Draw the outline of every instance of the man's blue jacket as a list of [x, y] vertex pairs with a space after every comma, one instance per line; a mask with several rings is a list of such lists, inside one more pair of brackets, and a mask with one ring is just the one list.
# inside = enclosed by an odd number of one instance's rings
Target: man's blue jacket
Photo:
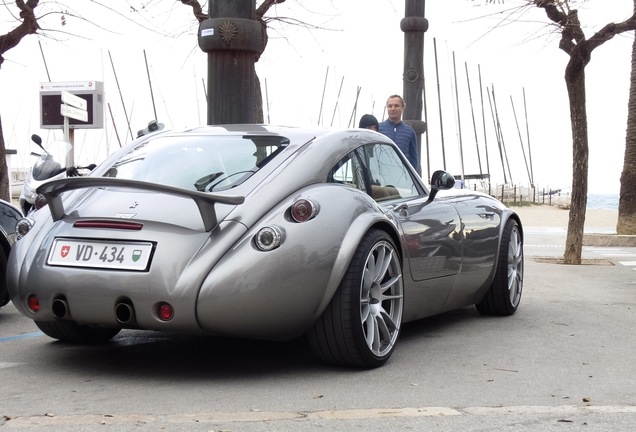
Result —
[[414, 168], [417, 170], [419, 161], [417, 147], [417, 138], [414, 129], [401, 121], [395, 125], [388, 119], [379, 123], [378, 131], [388, 137], [395, 142]]

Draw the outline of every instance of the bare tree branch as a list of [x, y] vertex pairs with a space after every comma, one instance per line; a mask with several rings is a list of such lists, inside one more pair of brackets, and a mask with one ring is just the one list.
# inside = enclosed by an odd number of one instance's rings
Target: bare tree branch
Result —
[[34, 10], [37, 7], [39, 0], [28, 0], [25, 4], [24, 0], [17, 0], [16, 4], [20, 10], [20, 18], [22, 18], [21, 24], [11, 31], [6, 34], [0, 36], [0, 68], [4, 61], [3, 54], [12, 48], [18, 45], [22, 38], [30, 34], [35, 34], [40, 28], [37, 21]]
[[285, 2], [285, 0], [265, 0], [256, 10], [256, 19], [261, 20], [263, 17], [267, 12], [273, 5], [278, 4]]
[[192, 7], [193, 11], [193, 14], [196, 20], [200, 23], [206, 19], [208, 18], [208, 14], [204, 13], [201, 5], [198, 0], [180, 0], [184, 5]]

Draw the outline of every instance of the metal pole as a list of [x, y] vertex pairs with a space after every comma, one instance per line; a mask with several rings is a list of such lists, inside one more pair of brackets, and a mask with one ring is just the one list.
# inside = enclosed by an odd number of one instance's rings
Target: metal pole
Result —
[[486, 160], [487, 174], [490, 175], [489, 158], [487, 139], [486, 124], [484, 104], [483, 89], [482, 83], [481, 70], [480, 65], [478, 65], [479, 78], [480, 92], [481, 103], [482, 119], [482, 124], [484, 136], [484, 143]]
[[116, 71], [114, 65], [110, 50], [108, 52], [115, 79], [116, 83], [119, 93], [121, 102], [128, 126], [128, 128], [130, 135], [131, 139], [135, 140], [135, 137], [132, 132], [130, 124], [131, 124], [131, 122], [128, 115], [119, 83]]
[[487, 91], [492, 120], [499, 151], [504, 179], [504, 183], [507, 183], [507, 176], [505, 166], [503, 159], [502, 144], [501, 145], [500, 129], [499, 129], [496, 117], [494, 110], [490, 91], [487, 88]]
[[502, 151], [502, 155], [505, 159], [505, 165], [502, 159], [502, 163], [504, 170], [507, 168], [511, 184], [513, 184], [512, 174], [511, 172], [504, 141], [503, 133], [502, 130], [498, 114], [498, 110], [496, 100], [494, 85], [492, 87], [493, 106], [494, 105], [497, 124], [497, 128], [499, 133], [500, 143]]
[[157, 117], [155, 104], [154, 95], [152, 87], [147, 58], [145, 48], [143, 51], [147, 74], [148, 82], [150, 90], [151, 99], [153, 108], [154, 116], [155, 121], [158, 121]]
[[516, 124], [517, 129], [523, 156], [526, 167], [527, 172], [529, 181], [532, 183], [532, 178], [528, 164], [528, 161], [526, 155], [519, 125], [515, 107], [512, 96], [510, 96], [510, 99], [512, 107], [514, 117]]
[[344, 81], [344, 75], [341, 80], [341, 82], [338, 93], [336, 102], [334, 108], [333, 112], [330, 126], [333, 126], [333, 124], [337, 110], [338, 106], [339, 98], [340, 97]]
[[523, 94], [524, 108], [526, 127], [527, 138], [528, 154], [529, 159], [530, 167], [531, 182], [534, 188], [534, 177], [532, 159], [531, 153], [530, 138], [528, 122], [527, 108], [526, 101], [525, 88], [523, 88]]
[[[424, 77], [424, 34], [428, 28], [428, 23], [425, 17], [425, 0], [405, 0], [405, 16], [400, 23], [400, 28], [404, 33], [404, 58], [403, 81], [403, 95], [406, 105], [403, 119], [415, 130], [417, 138], [418, 154], [418, 159], [421, 165], [421, 136], [426, 130], [426, 125], [422, 120]], [[417, 166], [416, 170], [421, 173], [421, 166]]]
[[480, 176], [483, 174], [481, 162], [480, 152], [478, 142], [478, 138], [476, 124], [472, 95], [469, 75], [468, 70], [467, 62], [465, 62], [465, 66], [467, 82], [469, 98], [472, 117], [473, 126], [477, 156]]
[[325, 78], [323, 86], [322, 98], [321, 99], [320, 110], [317, 123], [319, 126], [322, 118], [323, 107], [325, 94], [327, 81], [329, 69], [329, 67], [328, 66], [325, 74]]
[[255, 104], [256, 74], [254, 64], [258, 54], [263, 53], [265, 40], [263, 24], [256, 19], [256, 0], [243, 0], [239, 1], [209, 1], [209, 18], [200, 23], [198, 34], [199, 47], [208, 54], [208, 124], [224, 124], [253, 123], [255, 118]]
[[461, 118], [459, 106], [458, 87], [456, 68], [455, 58], [455, 54], [454, 50], [452, 54], [453, 62], [453, 68], [455, 88], [455, 95], [457, 108], [456, 112], [457, 114], [458, 130], [459, 146], [460, 156], [461, 178], [463, 181], [465, 178], [464, 165], [463, 146], [461, 126]]
[[434, 48], [434, 56], [436, 73], [437, 83], [438, 103], [438, 107], [440, 122], [441, 145], [442, 149], [443, 169], [446, 170], [445, 144], [444, 139], [444, 133], [441, 97], [440, 80], [439, 75], [438, 60], [437, 49], [436, 38], [433, 38]]

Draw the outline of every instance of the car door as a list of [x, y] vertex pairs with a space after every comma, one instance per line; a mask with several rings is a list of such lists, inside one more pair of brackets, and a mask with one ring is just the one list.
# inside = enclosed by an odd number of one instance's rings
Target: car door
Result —
[[364, 163], [371, 186], [371, 195], [384, 209], [395, 217], [402, 230], [405, 254], [404, 261], [405, 278], [407, 290], [405, 294], [409, 299], [405, 307], [404, 319], [408, 321], [438, 312], [444, 305], [453, 286], [455, 276], [460, 272], [462, 265], [462, 248], [461, 221], [455, 207], [441, 199], [429, 201], [429, 196], [407, 167], [404, 157], [392, 146], [385, 144], [373, 144], [362, 147]]
[[379, 203], [386, 203], [402, 226], [412, 279], [417, 281], [455, 275], [460, 272], [462, 261], [461, 226], [459, 216], [455, 208], [442, 200], [428, 201], [428, 196], [415, 180], [401, 157], [392, 146], [384, 144], [372, 144], [364, 147], [364, 158], [371, 182], [371, 195]]

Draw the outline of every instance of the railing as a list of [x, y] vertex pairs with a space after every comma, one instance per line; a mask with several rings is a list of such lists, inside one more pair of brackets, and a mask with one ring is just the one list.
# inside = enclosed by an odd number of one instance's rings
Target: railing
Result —
[[535, 186], [527, 187], [507, 184], [495, 185], [489, 183], [484, 185], [471, 184], [466, 187], [476, 191], [480, 191], [496, 198], [507, 205], [542, 204], [556, 206], [562, 208], [569, 209], [571, 204], [570, 190], [543, 188]]

